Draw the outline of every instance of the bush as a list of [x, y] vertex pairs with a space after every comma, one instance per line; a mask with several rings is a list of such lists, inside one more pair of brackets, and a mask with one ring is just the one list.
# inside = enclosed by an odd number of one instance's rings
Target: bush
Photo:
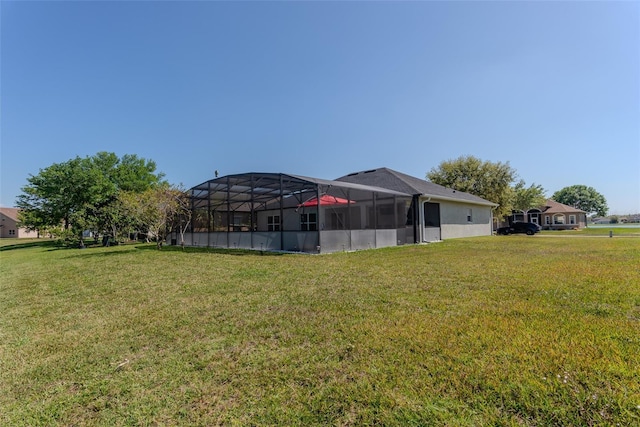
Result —
[[55, 227], [50, 230], [51, 235], [55, 239], [57, 244], [61, 246], [68, 247], [83, 247], [84, 245], [78, 235], [71, 229], [65, 229], [61, 227]]

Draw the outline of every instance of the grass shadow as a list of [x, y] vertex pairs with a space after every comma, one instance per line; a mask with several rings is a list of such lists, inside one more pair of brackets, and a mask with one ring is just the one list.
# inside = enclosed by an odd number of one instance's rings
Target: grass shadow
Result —
[[33, 241], [22, 243], [11, 244], [0, 246], [0, 251], [7, 251], [12, 250], [25, 249], [37, 247], [50, 248], [49, 250], [61, 249], [62, 247], [58, 245], [57, 241], [53, 240], [45, 240], [43, 241]]
[[110, 250], [97, 252], [95, 249], [99, 249], [99, 247], [92, 248], [88, 248], [78, 249], [81, 253], [75, 253], [69, 257], [78, 258], [103, 258], [124, 255], [128, 255], [137, 250], [134, 246], [123, 250]]
[[[169, 251], [170, 252], [197, 253], [221, 254], [237, 256], [272, 256], [295, 255], [296, 253], [260, 250], [242, 249], [212, 248], [214, 247], [193, 247], [171, 246], [163, 246], [160, 251], [163, 252]], [[137, 249], [146, 250], [158, 250], [156, 244], [148, 244], [136, 246]]]

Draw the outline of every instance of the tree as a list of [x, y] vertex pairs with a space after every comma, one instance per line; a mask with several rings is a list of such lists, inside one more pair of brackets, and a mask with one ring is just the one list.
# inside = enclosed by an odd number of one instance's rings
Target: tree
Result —
[[520, 180], [514, 187], [514, 197], [512, 203], [513, 209], [521, 211], [526, 213], [529, 209], [541, 207], [545, 202], [546, 198], [544, 189], [541, 185], [532, 184], [527, 188], [524, 181]]
[[178, 226], [182, 237], [184, 231], [183, 227], [187, 227], [191, 217], [190, 203], [188, 196], [181, 188], [165, 184], [150, 188], [143, 193], [125, 192], [121, 194], [120, 199], [126, 213], [126, 217], [130, 219], [135, 226], [137, 230], [155, 238], [159, 250], [168, 234], [172, 232], [173, 227]]
[[565, 204], [584, 211], [590, 214], [594, 213], [600, 216], [606, 216], [608, 209], [607, 203], [605, 198], [593, 188], [583, 185], [574, 185], [566, 187], [554, 193], [552, 199], [560, 203]]
[[163, 173], [155, 173], [156, 165], [152, 160], [137, 157], [136, 155], [126, 154], [119, 158], [113, 153], [104, 152], [100, 152], [91, 158], [93, 165], [102, 172], [103, 176], [107, 177], [109, 181], [113, 183], [118, 191], [131, 191], [140, 193], [162, 182]]
[[175, 195], [177, 206], [177, 211], [174, 220], [175, 227], [180, 235], [180, 245], [184, 247], [184, 234], [191, 224], [193, 213], [191, 206], [191, 199], [183, 187], [181, 185], [175, 188], [177, 191]]
[[27, 179], [28, 184], [22, 188], [23, 194], [19, 195], [16, 202], [17, 207], [21, 209], [20, 224], [28, 228], [39, 229], [46, 227], [59, 227], [62, 223], [65, 230], [71, 230], [79, 239], [82, 245], [82, 234], [86, 229], [101, 233], [105, 231], [115, 233], [113, 226], [116, 221], [117, 208], [113, 210], [119, 191], [143, 191], [162, 182], [162, 174], [155, 174], [155, 163], [132, 155], [125, 155], [121, 160], [113, 153], [101, 152], [92, 157], [77, 157], [66, 162], [53, 164]]
[[84, 225], [87, 206], [99, 204], [104, 200], [105, 195], [109, 190], [109, 185], [91, 166], [89, 160], [77, 157], [66, 162], [54, 164], [40, 171], [38, 175], [28, 177], [29, 184], [22, 189], [23, 193], [17, 197], [17, 207], [21, 209], [20, 221], [21, 225], [30, 228], [55, 227], [62, 224], [65, 230], [74, 227], [81, 240], [82, 231], [77, 228]]
[[95, 206], [95, 217], [99, 230], [105, 232], [109, 231], [115, 239], [121, 230], [129, 221], [123, 217], [122, 206], [117, 200], [117, 195], [123, 192], [141, 193], [162, 183], [163, 173], [155, 174], [156, 162], [139, 158], [135, 155], [124, 155], [120, 160], [114, 153], [100, 152], [91, 158], [92, 163], [114, 187], [107, 201], [101, 206]]
[[501, 217], [511, 213], [514, 190], [511, 186], [517, 176], [515, 170], [507, 163], [483, 161], [473, 156], [462, 156], [456, 159], [441, 162], [439, 166], [430, 170], [427, 174], [427, 179], [434, 183], [478, 196], [500, 205], [496, 210], [496, 216]]

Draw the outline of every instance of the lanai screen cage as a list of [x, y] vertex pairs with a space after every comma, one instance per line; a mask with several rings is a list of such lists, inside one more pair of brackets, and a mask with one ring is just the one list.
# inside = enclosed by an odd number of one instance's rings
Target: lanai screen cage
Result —
[[[414, 242], [412, 196], [390, 190], [357, 184], [276, 173], [247, 173], [216, 178], [195, 186], [190, 191], [192, 210], [191, 226], [184, 235], [185, 245], [196, 246], [316, 253], [384, 247]], [[179, 237], [175, 232], [171, 237], [173, 244]]]

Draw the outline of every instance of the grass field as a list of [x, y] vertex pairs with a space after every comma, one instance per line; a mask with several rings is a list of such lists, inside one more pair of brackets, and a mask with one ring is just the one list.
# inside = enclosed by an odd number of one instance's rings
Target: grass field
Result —
[[295, 425], [444, 425], [459, 426], [640, 425], [640, 238], [548, 238], [515, 235], [452, 240], [435, 244], [316, 256], [170, 249], [155, 250], [153, 245], [128, 245], [104, 248], [59, 249], [51, 242], [4, 241], [0, 252], [0, 426]]
[[609, 227], [598, 225], [600, 226], [592, 226], [575, 230], [544, 230], [540, 233], [543, 235], [562, 235], [585, 236], [607, 236], [608, 238], [610, 231], [614, 237], [620, 236], [621, 237], [640, 237], [640, 227], [627, 227], [616, 225]]

